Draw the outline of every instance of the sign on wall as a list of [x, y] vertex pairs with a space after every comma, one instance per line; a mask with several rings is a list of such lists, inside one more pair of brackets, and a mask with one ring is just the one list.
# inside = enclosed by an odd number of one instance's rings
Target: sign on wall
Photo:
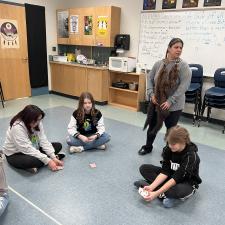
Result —
[[71, 15], [70, 18], [70, 33], [73, 33], [78, 34], [79, 32], [79, 16], [77, 15]]
[[19, 48], [19, 40], [18, 29], [18, 25], [16, 20], [2, 19], [0, 19], [0, 28], [1, 44], [1, 48]]
[[84, 16], [84, 35], [92, 35], [93, 27], [93, 17], [91, 16]]
[[107, 34], [108, 26], [108, 16], [98, 16], [97, 23], [97, 32], [99, 36], [105, 36]]

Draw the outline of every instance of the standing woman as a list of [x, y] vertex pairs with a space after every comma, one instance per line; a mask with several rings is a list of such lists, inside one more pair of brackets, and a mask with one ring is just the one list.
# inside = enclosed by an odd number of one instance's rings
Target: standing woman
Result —
[[180, 58], [182, 52], [183, 46], [183, 41], [179, 38], [174, 38], [169, 42], [165, 58], [155, 63], [150, 73], [149, 86], [150, 103], [148, 111], [148, 115], [146, 120], [145, 129], [148, 125], [146, 145], [145, 143], [138, 152], [141, 156], [151, 152], [153, 148], [153, 143], [159, 130], [164, 122], [167, 130], [172, 127], [176, 126], [185, 104], [185, 93], [190, 85], [191, 79], [191, 71], [187, 63]]
[[24, 169], [34, 173], [37, 172], [37, 169], [47, 164], [49, 168], [53, 171], [59, 170], [63, 166], [63, 162], [60, 159], [64, 157], [64, 154], [58, 154], [62, 147], [61, 143], [50, 143], [47, 139], [44, 132], [43, 126], [41, 122], [45, 115], [45, 113], [38, 107], [34, 105], [27, 105], [26, 107], [11, 119], [9, 127], [6, 134], [6, 139], [3, 147], [3, 151], [9, 164], [16, 168], [20, 169]]

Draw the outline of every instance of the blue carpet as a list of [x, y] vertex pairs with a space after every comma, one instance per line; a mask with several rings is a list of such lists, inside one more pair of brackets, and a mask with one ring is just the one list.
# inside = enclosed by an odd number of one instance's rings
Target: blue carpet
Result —
[[44, 86], [46, 87], [34, 88], [32, 88], [31, 91], [31, 96], [37, 96], [47, 94], [49, 94], [48, 86]]
[[[162, 203], [156, 199], [151, 203], [146, 203], [139, 195], [133, 186], [133, 182], [141, 177], [138, 171], [139, 166], [144, 163], [150, 163], [159, 165], [161, 150], [163, 146], [163, 135], [159, 134], [157, 137], [154, 150], [151, 154], [144, 156], [138, 156], [137, 151], [144, 142], [146, 133], [141, 130], [141, 128], [124, 123], [109, 119], [105, 119], [106, 131], [113, 136], [106, 151], [96, 150], [71, 155], [67, 153], [64, 170], [54, 173], [46, 168], [41, 169], [38, 174], [32, 175], [24, 171], [16, 170], [6, 165], [6, 170], [9, 186], [13, 188], [62, 224], [67, 225], [150, 225], [173, 225], [177, 224], [182, 225], [212, 225], [223, 224], [223, 219], [225, 204], [224, 179], [225, 181], [225, 165], [224, 161], [225, 155], [223, 151], [199, 144], [199, 153], [201, 160], [200, 171], [200, 175], [203, 181], [197, 193], [191, 198], [174, 208], [170, 209], [166, 209], [162, 207]], [[0, 224], [7, 225], [50, 225], [54, 223], [10, 191], [11, 202], [8, 209], [1, 219]], [[47, 136], [50, 141], [58, 141], [62, 142], [64, 149], [67, 150], [65, 139], [67, 133], [66, 129], [72, 113], [73, 109], [65, 107], [57, 107], [45, 110], [46, 116], [44, 120], [44, 125]], [[10, 118], [0, 119], [0, 144], [3, 144], [5, 133], [9, 123]], [[88, 164], [95, 161], [97, 168], [91, 169]]]

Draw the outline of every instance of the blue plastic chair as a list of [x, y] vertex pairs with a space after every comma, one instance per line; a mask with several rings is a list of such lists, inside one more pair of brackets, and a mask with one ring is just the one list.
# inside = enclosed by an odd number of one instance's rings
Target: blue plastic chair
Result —
[[[208, 89], [207, 89], [205, 93], [201, 111], [201, 117], [203, 120], [203, 116], [206, 106], [207, 108], [207, 121], [209, 121], [211, 112], [211, 108], [224, 109], [225, 109], [225, 68], [220, 68], [216, 70], [214, 74], [214, 82], [215, 86]], [[225, 131], [225, 122], [223, 128], [222, 133], [224, 133]]]
[[202, 88], [203, 80], [203, 69], [202, 65], [198, 64], [189, 64], [189, 66], [192, 72], [192, 76], [191, 83], [188, 89], [185, 94], [186, 98], [186, 103], [189, 103], [194, 104], [193, 121], [193, 125], [195, 125], [197, 121], [199, 121], [198, 126], [200, 125], [200, 114], [202, 102], [201, 99]]

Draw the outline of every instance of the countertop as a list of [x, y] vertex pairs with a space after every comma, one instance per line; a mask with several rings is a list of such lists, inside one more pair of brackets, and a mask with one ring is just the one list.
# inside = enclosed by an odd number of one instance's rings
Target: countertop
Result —
[[92, 65], [81, 64], [73, 62], [63, 62], [49, 61], [49, 63], [54, 64], [68, 65], [69, 66], [81, 67], [93, 69], [102, 70], [108, 70], [108, 66]]

